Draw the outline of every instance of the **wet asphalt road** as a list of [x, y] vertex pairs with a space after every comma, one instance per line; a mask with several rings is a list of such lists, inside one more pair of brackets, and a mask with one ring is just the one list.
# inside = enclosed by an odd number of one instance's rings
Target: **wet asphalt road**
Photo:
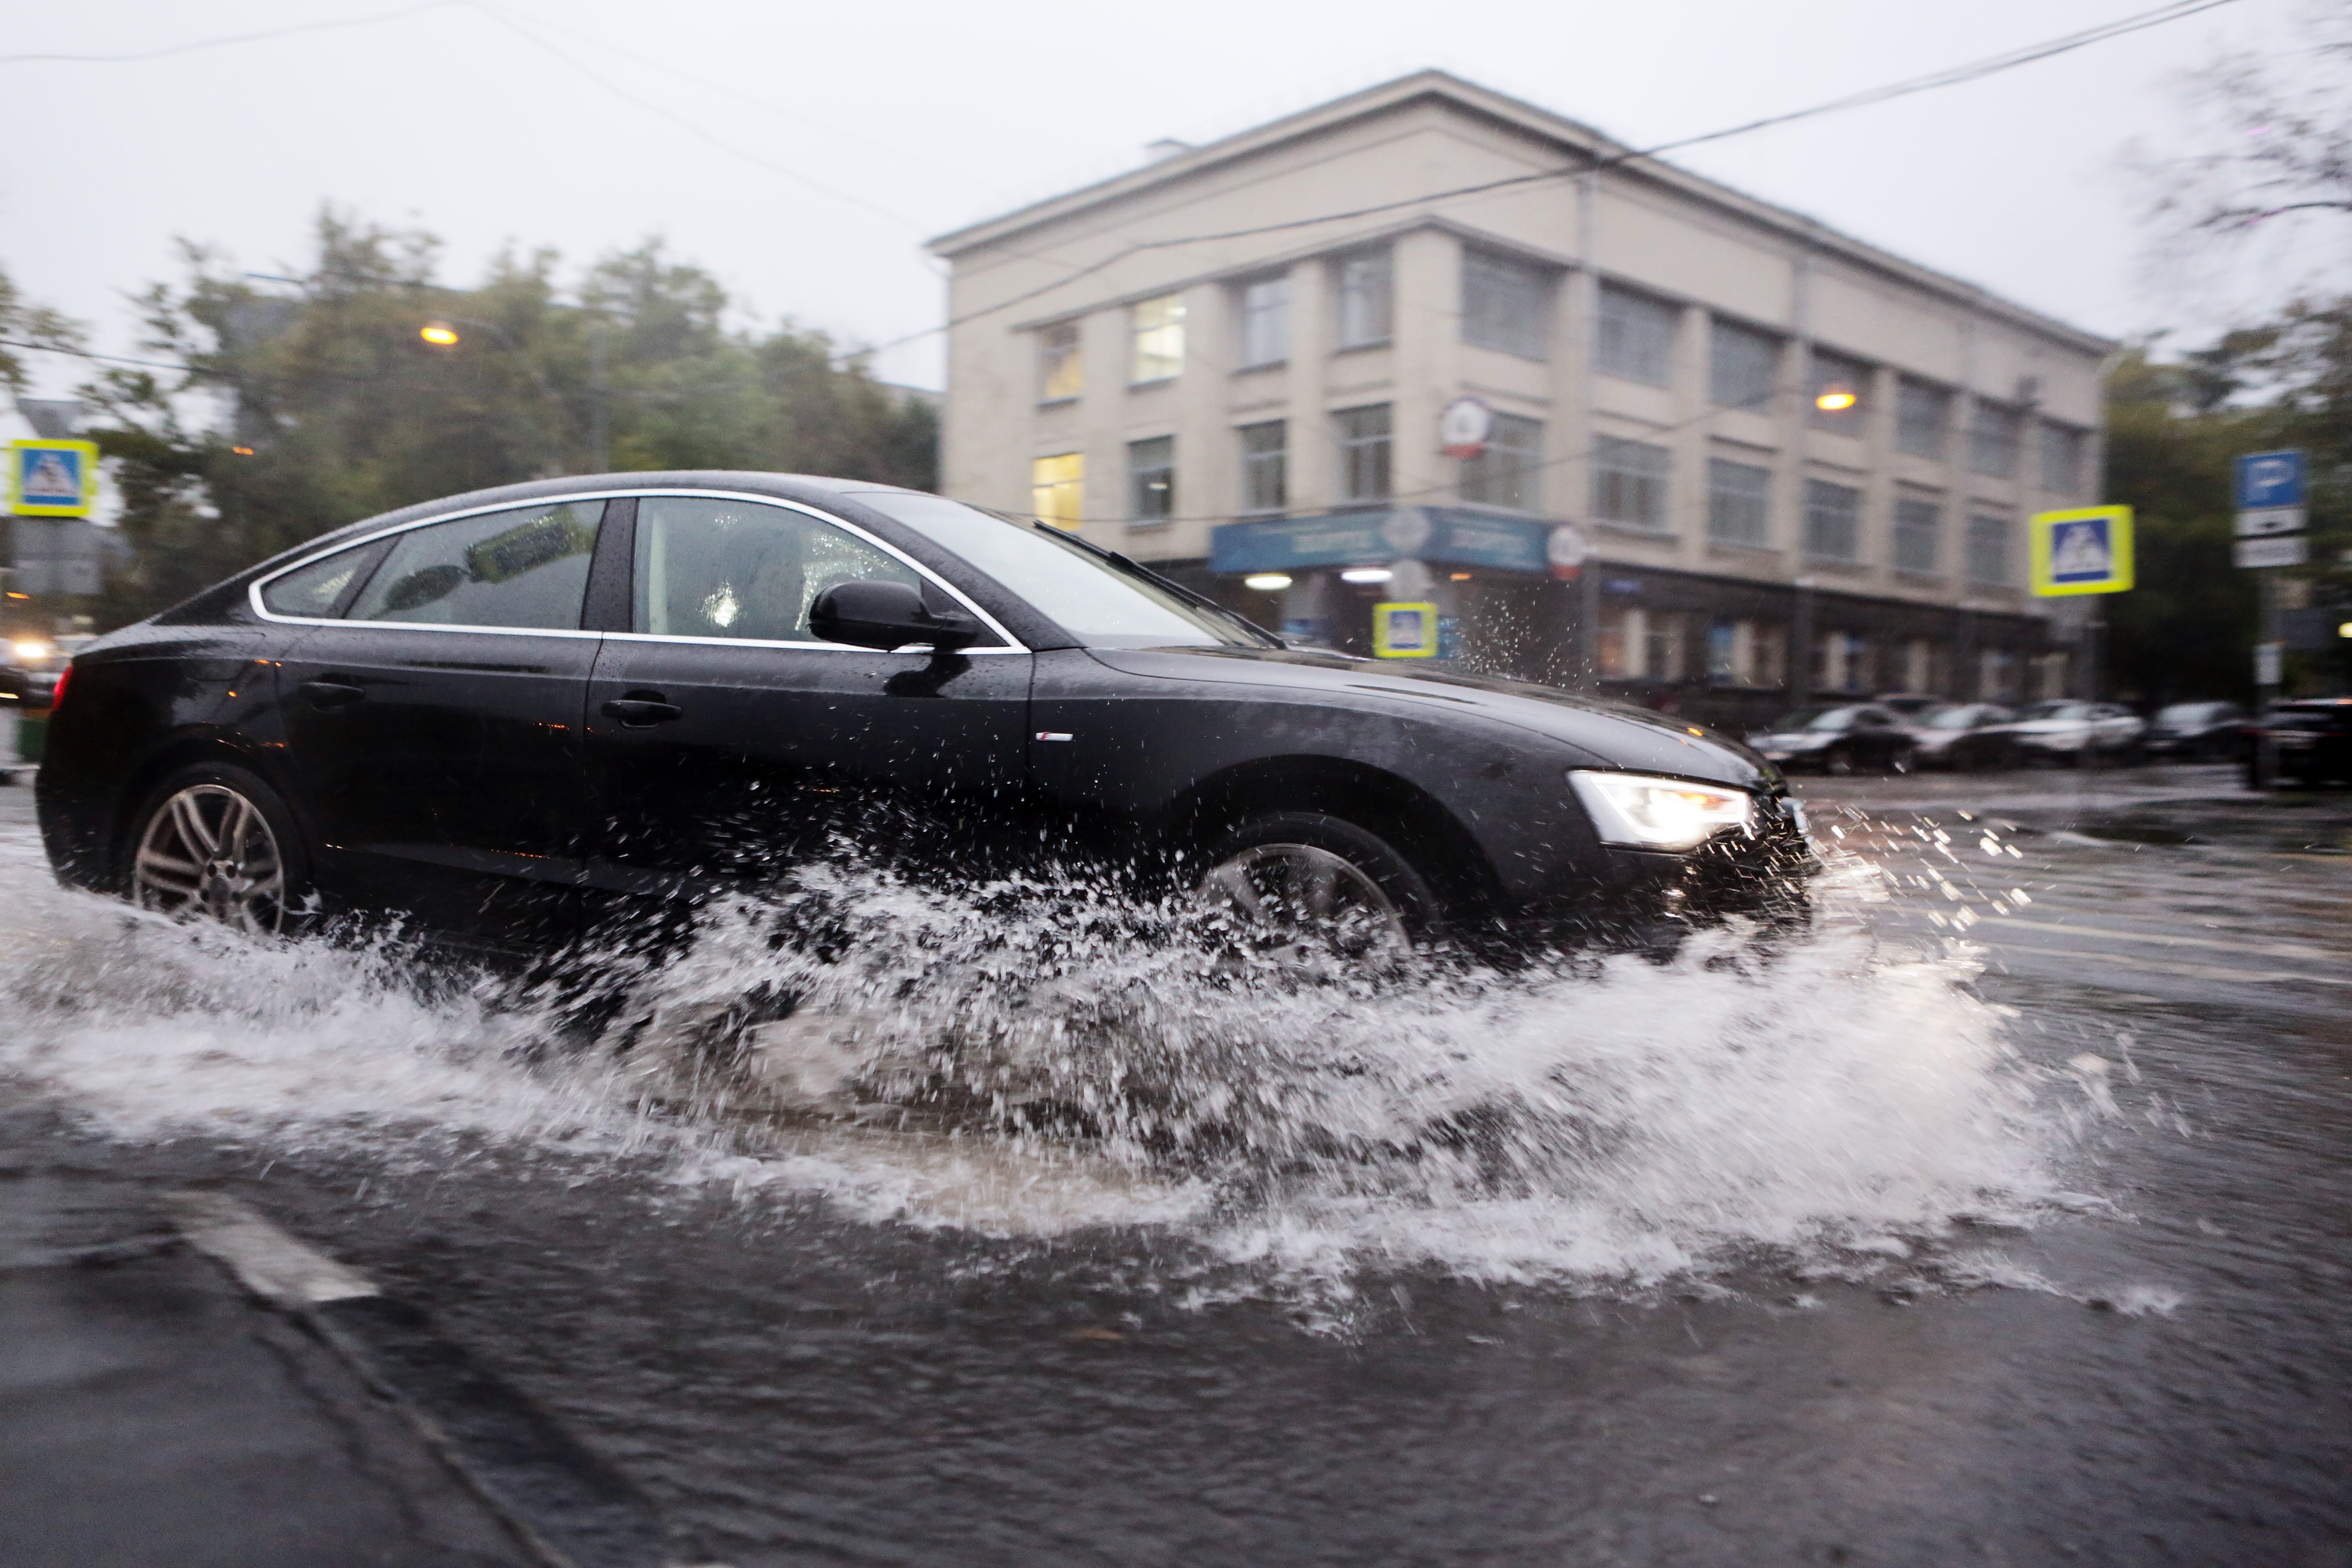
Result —
[[[688, 1558], [750, 1563], [2352, 1563], [2352, 801], [2341, 795], [2231, 800], [2215, 770], [2148, 770], [2113, 779], [1833, 781], [1811, 787], [1817, 824], [1883, 867], [1892, 895], [1862, 914], [1888, 943], [1934, 947], [1963, 919], [2020, 1052], [2054, 1070], [2091, 1052], [2116, 1107], [2077, 1146], [2068, 1182], [2097, 1202], [1937, 1243], [1997, 1249], [2011, 1282], [1970, 1289], [1951, 1267], [1822, 1272], [1764, 1249], [1696, 1279], [1638, 1291], [1598, 1282], [1471, 1282], [1426, 1266], [1356, 1268], [1336, 1316], [1275, 1291], [1188, 1299], [1198, 1247], [1181, 1231], [1139, 1224], [1029, 1237], [853, 1219], [819, 1197], [677, 1187], [645, 1161], [457, 1141], [439, 1160], [381, 1157], [362, 1145], [225, 1132], [122, 1142], [98, 1136], [64, 1100], [18, 1080], [0, 1132], [22, 1164], [165, 1184], [219, 1184], [434, 1313], [475, 1354], [538, 1396], [655, 1497]], [[0, 886], [36, 876], [22, 832], [27, 791], [0, 790]]]

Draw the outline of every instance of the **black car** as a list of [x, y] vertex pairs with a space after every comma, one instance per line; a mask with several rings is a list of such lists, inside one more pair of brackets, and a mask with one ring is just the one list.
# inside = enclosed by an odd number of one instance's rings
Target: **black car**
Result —
[[2352, 698], [2294, 700], [2273, 704], [2263, 714], [2260, 724], [2275, 746], [2277, 773], [2280, 780], [2307, 786], [2336, 782], [2352, 782]]
[[2228, 762], [2243, 760], [2250, 742], [2246, 713], [2236, 703], [2225, 701], [2196, 701], [2169, 704], [2158, 711], [2141, 739], [2141, 747], [2148, 756], [2195, 762]]
[[1860, 771], [1906, 772], [1914, 764], [1916, 741], [1894, 710], [1873, 703], [1849, 703], [1798, 710], [1779, 719], [1769, 731], [1751, 735], [1748, 742], [1765, 757], [1786, 769], [1814, 768], [1831, 774], [1846, 774]]
[[408, 508], [326, 535], [81, 651], [57, 703], [37, 796], [47, 850], [63, 880], [269, 931], [318, 913], [394, 911], [491, 945], [540, 950], [614, 910], [694, 899], [856, 844], [973, 874], [1036, 862], [1103, 864], [1199, 888], [1267, 928], [1349, 926], [1382, 941], [1541, 929], [1779, 898], [1808, 864], [1801, 816], [1777, 771], [1739, 744], [1695, 726], [1545, 688], [1295, 649], [1196, 594], [1065, 531], [872, 483], [748, 473], [677, 473], [538, 481]]

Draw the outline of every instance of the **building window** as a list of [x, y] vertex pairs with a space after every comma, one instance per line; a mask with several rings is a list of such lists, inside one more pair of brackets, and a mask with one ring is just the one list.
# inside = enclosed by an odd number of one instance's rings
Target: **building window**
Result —
[[1184, 357], [1185, 305], [1181, 295], [1172, 294], [1138, 302], [1131, 307], [1132, 356], [1131, 381], [1139, 384], [1173, 378], [1181, 373]]
[[1975, 402], [1969, 434], [1969, 468], [1978, 474], [1999, 479], [2013, 478], [2016, 470], [2022, 416], [2018, 411], [1980, 399]]
[[1948, 390], [1904, 377], [1897, 384], [1896, 447], [1900, 452], [1926, 458], [1940, 460], [1945, 455], [1950, 416], [1951, 395]]
[[1175, 486], [1174, 437], [1161, 437], [1129, 443], [1128, 447], [1131, 521], [1139, 523], [1165, 521], [1174, 515]]
[[1667, 481], [1672, 456], [1666, 447], [1600, 435], [1595, 438], [1591, 510], [1596, 519], [1631, 528], [1662, 532], [1666, 527]]
[[1919, 574], [1933, 574], [1938, 570], [1939, 554], [1940, 509], [1935, 502], [1913, 499], [1897, 500], [1895, 510], [1894, 563], [1900, 570]]
[[1822, 634], [1815, 642], [1812, 665], [1813, 685], [1818, 691], [1835, 693], [1860, 693], [1873, 689], [1872, 647], [1862, 635], [1842, 631], [1832, 631]]
[[1061, 402], [1076, 398], [1083, 392], [1083, 365], [1080, 342], [1080, 323], [1069, 321], [1046, 327], [1039, 332], [1041, 403]]
[[1597, 366], [1602, 373], [1662, 388], [1671, 384], [1677, 308], [1656, 299], [1612, 285], [1600, 286], [1597, 349]]
[[1996, 648], [1987, 648], [1980, 651], [1979, 658], [1979, 700], [2007, 703], [2017, 701], [2017, 658], [2009, 650]]
[[1286, 275], [1250, 281], [1240, 289], [1240, 367], [1245, 369], [1277, 364], [1286, 361], [1289, 352], [1289, 280]]
[[1970, 516], [1968, 528], [1966, 569], [1969, 580], [1979, 584], [2006, 586], [2010, 582], [2009, 544], [2011, 528], [2008, 520], [1997, 515], [1979, 514]]
[[1607, 679], [1636, 679], [1640, 673], [1639, 663], [1644, 640], [1644, 614], [1639, 607], [1608, 604], [1601, 607], [1595, 649], [1600, 678]]
[[1349, 254], [1336, 262], [1338, 310], [1336, 347], [1344, 350], [1388, 342], [1392, 331], [1393, 260], [1391, 249], [1383, 247]]
[[1708, 537], [1717, 542], [1762, 547], [1769, 544], [1769, 494], [1772, 474], [1767, 468], [1711, 458], [1708, 466]]
[[1860, 559], [1860, 489], [1817, 479], [1807, 479], [1805, 486], [1805, 554], [1820, 560], [1852, 562]]
[[1286, 421], [1277, 420], [1241, 427], [1239, 433], [1242, 444], [1243, 510], [1252, 513], [1281, 512], [1286, 509]]
[[1349, 501], [1386, 500], [1391, 493], [1391, 409], [1384, 404], [1341, 411], [1336, 416], [1341, 457], [1341, 499]]
[[1860, 362], [1817, 348], [1811, 352], [1807, 385], [1806, 420], [1811, 428], [1857, 438], [1863, 434], [1869, 369]]
[[1507, 414], [1496, 414], [1486, 447], [1478, 455], [1461, 462], [1459, 492], [1463, 500], [1529, 511], [1540, 510], [1539, 486], [1543, 426], [1539, 421]]
[[2083, 431], [2047, 421], [2041, 426], [2041, 483], [2043, 489], [2063, 496], [2074, 496], [2080, 493], [2084, 438]]
[[1462, 336], [1467, 343], [1539, 362], [1546, 357], [1546, 324], [1550, 284], [1544, 269], [1518, 260], [1474, 248], [1463, 253], [1462, 298]]
[[1709, 390], [1712, 403], [1721, 406], [1769, 414], [1774, 392], [1781, 347], [1780, 341], [1768, 333], [1732, 321], [1717, 320], [1712, 323], [1710, 342]]
[[1033, 459], [1032, 504], [1035, 517], [1056, 527], [1075, 529], [1082, 520], [1084, 455], [1072, 453]]
[[1685, 649], [1684, 629], [1685, 616], [1676, 614], [1652, 612], [1645, 618], [1643, 663], [1643, 673], [1648, 679], [1671, 683], [1684, 679], [1683, 657]]

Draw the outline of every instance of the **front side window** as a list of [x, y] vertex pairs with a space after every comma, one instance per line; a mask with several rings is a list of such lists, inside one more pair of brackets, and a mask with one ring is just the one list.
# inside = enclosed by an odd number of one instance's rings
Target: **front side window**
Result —
[[1388, 342], [1392, 332], [1393, 258], [1391, 249], [1382, 247], [1344, 256], [1335, 264], [1337, 305], [1336, 347], [1344, 350]]
[[371, 568], [389, 548], [389, 541], [380, 541], [341, 552], [272, 579], [261, 590], [262, 604], [273, 615], [308, 618], [333, 618], [352, 597], [354, 589], [367, 579]]
[[1388, 500], [1391, 492], [1391, 406], [1384, 404], [1341, 411], [1335, 416], [1340, 448], [1341, 499], [1350, 501]]
[[1289, 280], [1286, 275], [1253, 280], [1240, 289], [1240, 324], [1239, 365], [1244, 369], [1278, 364], [1287, 360], [1289, 353], [1290, 301]]
[[1950, 419], [1951, 395], [1945, 389], [1905, 377], [1897, 384], [1896, 447], [1903, 453], [1930, 459], [1943, 458]]
[[2006, 519], [1992, 514], [1976, 514], [1969, 518], [1967, 543], [1967, 571], [1970, 581], [1985, 585], [2005, 585], [2010, 582], [2009, 552], [2010, 525]]
[[1486, 251], [1467, 248], [1462, 256], [1462, 337], [1466, 343], [1539, 362], [1547, 356], [1546, 323], [1550, 292], [1548, 272], [1531, 264]]
[[845, 581], [887, 581], [921, 588], [920, 576], [906, 563], [844, 530], [796, 511], [753, 502], [698, 498], [648, 497], [638, 501], [632, 630], [647, 635], [783, 642], [817, 642], [807, 625], [808, 607], [824, 590]]
[[1191, 646], [1271, 647], [1276, 640], [1228, 613], [1195, 601], [1126, 562], [1066, 535], [1000, 517], [942, 498], [907, 491], [854, 492], [856, 500], [920, 532], [1010, 590], [1088, 647], [1133, 647]]
[[508, 510], [420, 527], [399, 536], [349, 613], [352, 620], [530, 629], [578, 629], [602, 501], [589, 501]]
[[2083, 431], [2052, 422], [2044, 422], [2041, 426], [2041, 488], [2063, 497], [2079, 494], [2084, 438]]
[[1543, 426], [1539, 421], [1500, 412], [1495, 416], [1486, 446], [1477, 455], [1461, 462], [1460, 492], [1463, 500], [1529, 511], [1539, 510]]
[[1974, 404], [1969, 434], [1969, 465], [1973, 472], [1991, 478], [2008, 479], [2015, 476], [2022, 416], [2017, 410], [1979, 399]]
[[1739, 323], [1718, 319], [1712, 323], [1710, 337], [1709, 400], [1720, 406], [1762, 413], [1769, 411], [1781, 349], [1780, 341], [1772, 335]]
[[1672, 456], [1667, 447], [1601, 435], [1595, 438], [1591, 510], [1597, 519], [1627, 527], [1656, 531], [1666, 528], [1667, 481]]
[[1129, 517], [1135, 522], [1162, 522], [1174, 516], [1175, 481], [1173, 437], [1159, 437], [1129, 444]]
[[1033, 458], [1032, 510], [1037, 518], [1059, 528], [1075, 529], [1083, 518], [1084, 454], [1071, 453]]
[[1817, 479], [1806, 480], [1805, 553], [1821, 560], [1850, 562], [1860, 559], [1860, 489]]
[[1935, 502], [1916, 499], [1903, 499], [1895, 504], [1894, 563], [1898, 569], [1917, 574], [1933, 574], [1938, 570], [1941, 510]]
[[1708, 538], [1719, 542], [1762, 548], [1769, 544], [1769, 490], [1772, 472], [1767, 468], [1711, 458], [1708, 467]]
[[1252, 513], [1283, 512], [1288, 505], [1286, 485], [1286, 421], [1276, 420], [1241, 427], [1243, 510]]
[[1869, 369], [1859, 362], [1824, 350], [1815, 349], [1811, 355], [1808, 381], [1806, 418], [1811, 428], [1852, 437], [1862, 436]]
[[1043, 329], [1039, 334], [1041, 386], [1040, 402], [1051, 403], [1076, 399], [1084, 390], [1080, 323], [1067, 321]]
[[1670, 384], [1675, 326], [1679, 310], [1668, 303], [1615, 285], [1602, 284], [1599, 291], [1598, 368], [1607, 374], [1663, 388]]
[[1138, 302], [1131, 309], [1132, 353], [1130, 381], [1138, 384], [1174, 378], [1181, 372], [1185, 350], [1185, 305], [1181, 295], [1172, 294]]

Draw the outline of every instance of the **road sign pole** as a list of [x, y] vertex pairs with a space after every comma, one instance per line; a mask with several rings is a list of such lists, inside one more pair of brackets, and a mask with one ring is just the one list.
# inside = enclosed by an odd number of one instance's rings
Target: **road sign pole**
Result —
[[2260, 640], [2256, 659], [2258, 719], [2252, 763], [2252, 787], [2263, 792], [2275, 787], [2277, 773], [2277, 745], [2266, 720], [2268, 708], [2278, 697], [2282, 674], [2278, 646], [2281, 637], [2281, 595], [2275, 570], [2258, 573], [2258, 637]]

